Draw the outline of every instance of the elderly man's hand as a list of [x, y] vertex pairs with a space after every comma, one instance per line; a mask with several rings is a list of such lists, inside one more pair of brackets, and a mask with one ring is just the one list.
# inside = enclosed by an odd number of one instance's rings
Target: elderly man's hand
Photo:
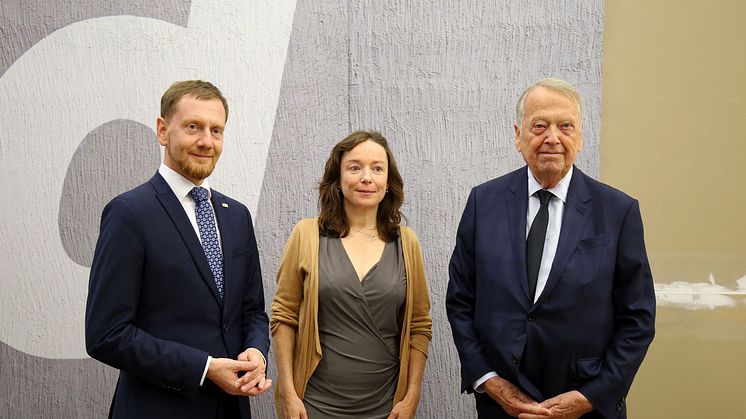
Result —
[[505, 412], [514, 417], [518, 417], [522, 414], [528, 414], [537, 415], [531, 417], [546, 417], [552, 413], [546, 408], [541, 406], [529, 396], [524, 393], [517, 387], [508, 381], [500, 377], [492, 377], [483, 384], [484, 391], [499, 404]]
[[587, 398], [581, 392], [573, 390], [569, 392], [563, 393], [542, 402], [540, 406], [548, 409], [552, 414], [548, 415], [522, 414], [518, 417], [521, 419], [541, 419], [550, 418], [575, 419], [593, 410], [593, 406]]

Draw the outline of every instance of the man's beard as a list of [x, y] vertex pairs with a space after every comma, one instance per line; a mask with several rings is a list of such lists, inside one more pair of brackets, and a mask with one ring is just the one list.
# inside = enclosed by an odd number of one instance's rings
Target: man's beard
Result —
[[213, 159], [209, 166], [199, 165], [192, 164], [191, 162], [187, 161], [183, 163], [179, 162], [185, 174], [190, 178], [202, 180], [210, 176], [216, 165], [216, 160]]
[[169, 154], [172, 161], [174, 161], [180, 170], [187, 178], [192, 179], [203, 180], [210, 176], [215, 167], [217, 160], [213, 154], [211, 163], [208, 166], [195, 164], [189, 161], [188, 154], [179, 160], [173, 154], [169, 148], [165, 149]]

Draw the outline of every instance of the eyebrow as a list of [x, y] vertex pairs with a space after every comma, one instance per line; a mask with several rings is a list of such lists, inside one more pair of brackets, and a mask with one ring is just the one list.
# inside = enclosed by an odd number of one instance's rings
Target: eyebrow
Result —
[[[348, 159], [350, 160], [346, 160], [345, 163], [362, 163], [361, 160], [355, 159]], [[373, 164], [377, 164], [384, 163], [387, 161], [381, 160], [376, 160], [369, 163]]]

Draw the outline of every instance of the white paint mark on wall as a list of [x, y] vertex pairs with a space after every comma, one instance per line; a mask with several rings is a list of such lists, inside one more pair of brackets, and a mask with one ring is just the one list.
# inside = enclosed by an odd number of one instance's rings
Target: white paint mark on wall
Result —
[[[682, 308], [692, 310], [714, 309], [728, 307], [736, 307], [739, 297], [746, 297], [746, 276], [737, 280], [737, 287], [734, 289], [730, 289], [724, 286], [716, 284], [714, 276], [711, 272], [708, 283], [691, 283], [678, 281], [668, 284], [655, 284], [655, 289], [657, 300], [657, 304], [661, 306]], [[746, 304], [746, 299], [741, 300]]]
[[51, 34], [31, 48], [7, 70], [0, 80], [0, 164], [8, 175], [2, 185], [0, 236], [6, 241], [0, 260], [3, 270], [0, 282], [0, 340], [19, 350], [46, 358], [84, 358], [84, 310], [89, 270], [68, 259], [59, 238], [57, 220], [61, 190], [68, 165], [82, 139], [93, 129], [113, 119], [129, 119], [152, 127], [159, 110], [159, 96], [173, 81], [198, 78], [214, 82], [229, 99], [230, 113], [223, 155], [211, 182], [218, 189], [246, 203], [255, 214], [266, 164], [296, 2], [292, 0], [193, 0], [187, 28], [152, 19], [129, 16], [98, 18], [72, 24]]

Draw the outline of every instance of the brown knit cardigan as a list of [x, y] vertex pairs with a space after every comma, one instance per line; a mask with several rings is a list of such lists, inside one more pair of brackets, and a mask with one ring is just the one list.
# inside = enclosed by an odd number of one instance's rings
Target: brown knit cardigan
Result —
[[[285, 324], [296, 330], [293, 363], [293, 374], [294, 386], [298, 396], [303, 399], [307, 384], [322, 356], [320, 341], [318, 331], [318, 267], [319, 231], [317, 218], [302, 219], [296, 224], [287, 242], [277, 273], [277, 290], [272, 304], [270, 325], [272, 337], [280, 324]], [[394, 404], [402, 400], [407, 392], [410, 349], [418, 350], [427, 356], [429, 343], [432, 336], [432, 320], [429, 314], [430, 304], [421, 249], [415, 233], [410, 228], [402, 226], [400, 232], [407, 281], [403, 320], [400, 342], [400, 368], [396, 391], [394, 397]]]

